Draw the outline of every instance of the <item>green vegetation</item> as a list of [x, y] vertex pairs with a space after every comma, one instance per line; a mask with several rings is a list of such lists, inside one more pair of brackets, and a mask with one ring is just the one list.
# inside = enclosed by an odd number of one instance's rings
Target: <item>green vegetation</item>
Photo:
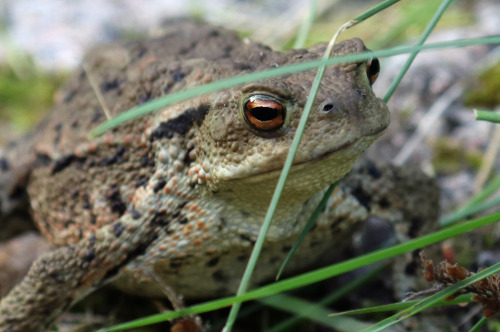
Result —
[[30, 128], [40, 120], [53, 103], [53, 99], [55, 92], [66, 78], [65, 74], [56, 74], [44, 73], [35, 69], [33, 65], [23, 69], [22, 72], [15, 71], [12, 66], [0, 65], [0, 119], [8, 121], [17, 128], [24, 131]]

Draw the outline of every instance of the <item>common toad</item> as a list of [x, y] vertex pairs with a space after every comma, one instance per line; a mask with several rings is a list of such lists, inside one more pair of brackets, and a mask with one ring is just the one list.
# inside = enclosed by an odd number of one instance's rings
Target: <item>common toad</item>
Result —
[[[254, 82], [173, 105], [123, 125], [94, 140], [88, 139], [89, 131], [107, 118], [90, 81], [95, 81], [112, 116], [155, 98], [209, 82], [260, 70], [321, 58], [326, 46], [320, 43], [307, 49], [278, 52], [257, 43], [239, 40], [235, 33], [219, 28], [193, 23], [179, 23], [160, 38], [98, 48], [85, 57], [85, 68], [72, 77], [52, 111], [31, 135], [0, 150], [0, 206], [4, 214], [15, 206], [23, 189], [27, 189], [34, 219], [43, 235], [57, 248], [35, 260], [26, 277], [0, 303], [0, 331], [39, 331], [50, 325], [63, 311], [90, 292], [109, 282], [128, 292], [161, 297], [163, 284], [189, 298], [207, 298], [234, 293], [261, 224], [292, 140], [315, 74], [314, 70]], [[371, 86], [378, 72], [378, 61], [341, 64], [327, 68], [252, 282], [259, 283], [272, 278], [321, 198], [326, 186], [343, 177], [362, 153], [389, 125], [389, 112], [384, 102], [374, 96]], [[326, 209], [287, 269], [293, 271], [304, 269], [326, 256], [333, 258], [342, 246], [349, 242], [355, 224], [366, 220], [372, 214], [395, 208], [405, 218], [405, 191], [412, 188], [398, 184], [399, 170], [382, 171], [374, 164], [367, 164], [334, 193]], [[334, 55], [363, 52], [367, 49], [360, 39], [350, 39], [335, 46]], [[364, 192], [367, 178], [380, 184], [371, 192]], [[420, 217], [427, 218], [426, 211], [417, 211]]]

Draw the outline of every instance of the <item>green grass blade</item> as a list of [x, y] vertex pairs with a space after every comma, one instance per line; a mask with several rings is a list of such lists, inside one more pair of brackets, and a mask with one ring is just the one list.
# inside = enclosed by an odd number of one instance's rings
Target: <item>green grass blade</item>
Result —
[[474, 110], [476, 120], [493, 122], [496, 123], [500, 123], [500, 113], [498, 113], [491, 111], [478, 110]]
[[477, 332], [481, 330], [479, 329], [487, 323], [487, 318], [483, 317], [468, 331], [471, 332]]
[[[345, 315], [353, 315], [370, 314], [382, 312], [395, 311], [407, 309], [419, 303], [422, 300], [412, 300], [408, 301], [395, 303], [367, 308], [353, 310], [331, 314], [328, 316], [335, 317]], [[442, 299], [434, 304], [433, 306], [446, 306], [472, 302], [472, 295], [462, 295], [450, 301], [445, 301]]]
[[[440, 6], [427, 26], [425, 30], [417, 44], [419, 46], [423, 45], [430, 34], [440, 19], [444, 12], [453, 0], [443, 0]], [[411, 53], [404, 65], [392, 83], [383, 99], [386, 103], [390, 99], [397, 87], [406, 73], [419, 52], [420, 51], [416, 51]]]
[[297, 240], [294, 244], [281, 266], [277, 274], [276, 279], [277, 280], [279, 279], [289, 261], [293, 256], [293, 255], [305, 238], [305, 237], [314, 225], [321, 212], [325, 209], [326, 205], [338, 182], [330, 185], [324, 194], [320, 202], [312, 214]]
[[162, 313], [101, 330], [101, 332], [118, 331], [152, 324], [193, 314], [198, 314], [223, 308], [228, 306], [237, 301], [242, 302], [262, 298], [307, 285], [339, 275], [401, 254], [410, 251], [451, 238], [489, 224], [500, 221], [500, 213], [495, 213], [490, 215], [457, 225], [448, 228], [392, 247], [383, 249], [310, 272], [252, 290], [238, 297], [230, 297], [212, 301], [168, 313]]
[[495, 178], [490, 181], [488, 185], [471, 199], [465, 204], [463, 208], [470, 208], [482, 202], [487, 198], [497, 191], [500, 187], [500, 176], [496, 176]]
[[491, 180], [487, 186], [472, 198], [459, 209], [447, 215], [440, 219], [439, 223], [441, 227], [448, 226], [469, 216], [473, 215], [477, 213], [490, 208], [500, 203], [500, 197], [496, 197], [485, 203], [482, 202], [485, 200], [497, 191], [500, 187], [500, 176], [496, 176], [495, 178]]
[[367, 329], [361, 331], [364, 332], [373, 332], [380, 331], [418, 313], [430, 307], [442, 299], [452, 295], [461, 289], [489, 276], [496, 273], [500, 272], [500, 263], [498, 263], [477, 273], [437, 293], [398, 313], [388, 318], [383, 320]]
[[356, 17], [353, 21], [357, 22], [361, 22], [376, 14], [394, 4], [400, 1], [401, 0], [386, 0], [373, 7], [364, 13]]
[[325, 60], [319, 60], [301, 63], [239, 76], [228, 79], [218, 81], [186, 90], [159, 98], [133, 108], [116, 116], [116, 117], [97, 126], [90, 135], [92, 138], [98, 136], [110, 129], [114, 128], [127, 121], [131, 120], [172, 104], [215, 91], [227, 89], [231, 87], [254, 81], [316, 68], [322, 65], [333, 65], [345, 62], [366, 60], [375, 57], [382, 57], [391, 56], [409, 53], [417, 51], [430, 50], [453, 47], [462, 47], [480, 44], [495, 44], [500, 43], [500, 36], [489, 36], [491, 37], [463, 39], [416, 46], [398, 47], [366, 53], [353, 54]]
[[331, 328], [337, 331], [350, 332], [354, 330], [360, 330], [369, 327], [369, 324], [360, 322], [361, 321], [346, 317], [334, 317], [336, 318], [328, 317], [331, 311], [320, 305], [303, 300], [298, 298], [283, 294], [279, 294], [274, 296], [261, 299], [260, 301], [267, 305], [281, 310], [285, 310], [305, 318], [308, 318], [323, 325]]
[[[325, 306], [335, 302], [341, 298], [349, 294], [370, 281], [375, 279], [376, 276], [382, 272], [386, 265], [381, 265], [376, 268], [371, 270], [367, 273], [363, 273], [363, 274], [334, 292], [328, 295], [319, 301], [319, 305]], [[273, 332], [290, 331], [290, 328], [300, 320], [304, 317], [299, 313], [299, 314], [286, 320], [281, 322], [270, 329], [266, 330], [266, 332]]]
[[500, 196], [498, 196], [487, 202], [481, 203], [469, 208], [460, 210], [450, 215], [445, 217], [439, 221], [440, 226], [443, 227], [451, 225], [466, 218], [470, 216], [491, 208], [500, 205]]

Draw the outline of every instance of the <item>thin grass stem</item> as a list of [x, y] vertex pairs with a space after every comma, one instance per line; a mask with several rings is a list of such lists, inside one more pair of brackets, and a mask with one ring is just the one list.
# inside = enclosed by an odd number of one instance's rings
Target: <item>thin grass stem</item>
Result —
[[[434, 28], [440, 19], [444, 12], [453, 0], [444, 0], [440, 6], [427, 26], [425, 30], [417, 44], [419, 46], [423, 45]], [[419, 51], [415, 51], [410, 54], [407, 60], [392, 83], [383, 99], [386, 103], [390, 98], [396, 89], [412, 63], [416, 57]]]

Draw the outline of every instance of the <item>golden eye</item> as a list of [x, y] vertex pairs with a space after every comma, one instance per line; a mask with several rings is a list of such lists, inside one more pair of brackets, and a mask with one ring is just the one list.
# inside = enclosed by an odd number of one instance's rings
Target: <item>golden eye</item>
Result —
[[243, 106], [244, 110], [244, 116], [247, 122], [254, 128], [259, 130], [268, 131], [277, 129], [283, 125], [285, 117], [285, 107], [277, 100], [267, 96], [253, 96], [246, 100]]
[[380, 69], [380, 65], [378, 59], [376, 58], [374, 58], [368, 61], [366, 73], [369, 81], [371, 85], [377, 80], [379, 73]]

